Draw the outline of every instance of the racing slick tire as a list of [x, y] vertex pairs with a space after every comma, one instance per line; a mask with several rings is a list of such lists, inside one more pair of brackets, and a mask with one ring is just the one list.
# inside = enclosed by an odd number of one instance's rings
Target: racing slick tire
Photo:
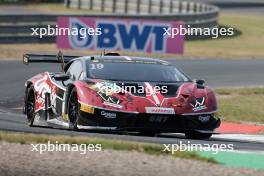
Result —
[[35, 94], [34, 87], [32, 84], [28, 89], [26, 94], [25, 105], [25, 110], [27, 118], [27, 124], [31, 127], [32, 127], [34, 122], [35, 116]]
[[79, 119], [80, 113], [80, 109], [78, 101], [77, 92], [76, 88], [73, 88], [70, 94], [68, 102], [68, 108], [69, 124], [69, 129], [74, 130], [78, 130], [78, 127], [77, 127]]
[[203, 133], [195, 131], [187, 131], [189, 132], [185, 132], [185, 137], [188, 139], [209, 139], [212, 135], [212, 133]]

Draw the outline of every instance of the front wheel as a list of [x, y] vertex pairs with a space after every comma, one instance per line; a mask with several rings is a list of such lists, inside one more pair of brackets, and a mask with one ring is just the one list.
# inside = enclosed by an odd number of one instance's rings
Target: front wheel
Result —
[[185, 137], [188, 139], [209, 139], [212, 135], [212, 133], [203, 133], [195, 131], [189, 131], [185, 133]]
[[79, 105], [78, 100], [76, 87], [75, 89], [74, 87], [70, 94], [68, 103], [68, 107], [69, 123], [69, 128], [72, 130], [78, 130], [78, 127], [77, 127], [80, 114], [79, 111]]
[[34, 87], [33, 85], [29, 87], [26, 95], [25, 106], [25, 110], [27, 118], [27, 122], [30, 127], [33, 126], [35, 115], [35, 94]]

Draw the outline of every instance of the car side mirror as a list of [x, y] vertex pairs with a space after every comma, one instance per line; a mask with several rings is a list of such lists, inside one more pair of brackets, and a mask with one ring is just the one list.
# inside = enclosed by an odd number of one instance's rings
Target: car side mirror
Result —
[[199, 85], [204, 85], [205, 84], [205, 80], [195, 80], [195, 82]]
[[92, 84], [97, 83], [95, 81], [89, 78], [84, 79], [85, 82], [89, 84]]
[[70, 79], [70, 75], [68, 74], [62, 73], [60, 74], [56, 74], [52, 77], [57, 81], [65, 81], [69, 79]]

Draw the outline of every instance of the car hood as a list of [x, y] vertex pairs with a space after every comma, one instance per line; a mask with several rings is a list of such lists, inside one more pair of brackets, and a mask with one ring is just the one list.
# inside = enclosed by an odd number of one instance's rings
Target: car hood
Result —
[[[187, 115], [194, 114], [211, 113], [216, 111], [217, 107], [215, 95], [213, 91], [209, 88], [205, 86], [199, 85], [193, 82], [182, 83], [142, 82], [124, 82], [116, 81], [96, 80], [86, 82], [86, 87], [87, 87], [94, 92], [91, 96], [95, 96], [98, 98], [92, 102], [88, 102], [87, 104], [91, 104], [95, 106], [109, 109], [135, 112], [142, 113], [156, 113], [160, 111], [162, 114], [164, 108], [164, 114], [166, 109], [168, 110], [168, 113], [172, 113], [172, 111], [176, 114], [185, 114]], [[162, 86], [167, 86], [167, 92], [162, 91], [153, 93], [156, 88], [162, 88]], [[127, 86], [135, 87], [132, 92], [125, 89], [125, 92], [123, 88]]]

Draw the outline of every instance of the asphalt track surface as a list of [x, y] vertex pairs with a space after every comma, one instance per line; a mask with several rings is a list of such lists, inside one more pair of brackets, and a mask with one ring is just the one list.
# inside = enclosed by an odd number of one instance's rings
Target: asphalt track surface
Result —
[[[214, 137], [209, 140], [188, 140], [179, 134], [164, 134], [154, 137], [140, 136], [136, 134], [120, 134], [115, 132], [97, 131], [83, 131], [75, 132], [67, 130], [37, 127], [31, 128], [26, 125], [26, 117], [21, 114], [21, 109], [24, 92], [24, 84], [25, 80], [38, 73], [45, 71], [59, 71], [59, 64], [32, 64], [28, 66], [23, 65], [21, 61], [0, 61], [0, 130], [22, 132], [28, 132], [50, 134], [59, 134], [75, 136], [76, 135], [81, 135], [106, 138], [124, 140], [129, 140], [154, 143], [171, 144], [178, 144], [181, 142], [186, 143], [189, 141], [193, 144], [233, 144], [235, 149], [240, 150], [245, 150], [264, 151], [264, 143], [255, 141], [256, 142], [251, 142], [244, 140], [237, 139], [220, 138]], [[260, 60], [172, 60], [171, 58], [170, 62], [175, 65], [186, 73], [192, 78], [202, 78], [206, 80], [207, 85], [214, 87], [251, 86], [264, 86], [264, 61]]]

